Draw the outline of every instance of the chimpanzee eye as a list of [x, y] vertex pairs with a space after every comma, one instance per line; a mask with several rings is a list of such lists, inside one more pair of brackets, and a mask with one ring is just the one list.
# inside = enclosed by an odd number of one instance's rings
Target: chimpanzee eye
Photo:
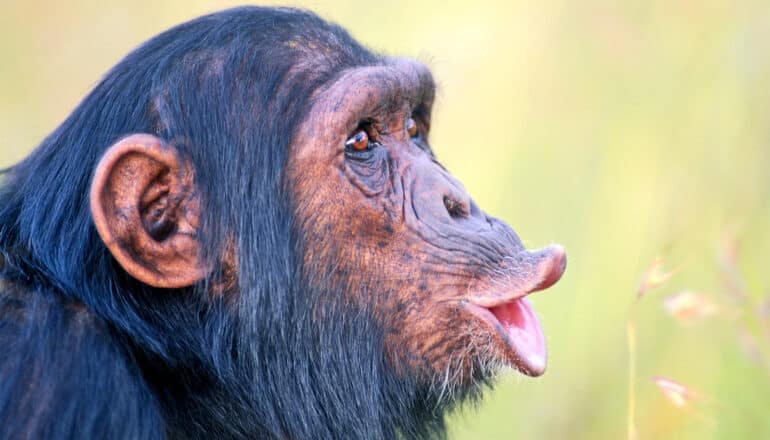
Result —
[[407, 132], [411, 138], [416, 137], [418, 134], [418, 128], [416, 123], [414, 119], [410, 117], [406, 121], [405, 125]]
[[368, 135], [365, 130], [359, 128], [345, 143], [345, 148], [357, 151], [364, 151], [368, 149], [370, 144]]

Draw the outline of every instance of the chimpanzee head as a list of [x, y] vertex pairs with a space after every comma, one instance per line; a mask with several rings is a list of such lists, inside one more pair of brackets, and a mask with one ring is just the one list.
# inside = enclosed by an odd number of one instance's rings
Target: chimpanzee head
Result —
[[[291, 430], [292, 395], [310, 407], [317, 402], [319, 418], [354, 407], [377, 406], [382, 414], [430, 412], [441, 397], [468, 395], [505, 365], [535, 377], [546, 368], [545, 338], [526, 295], [554, 284], [565, 269], [566, 255], [559, 245], [528, 252], [510, 226], [486, 214], [442, 164], [429, 141], [435, 86], [429, 70], [417, 61], [379, 56], [358, 45], [344, 30], [309, 13], [287, 9], [242, 8], [204, 17], [163, 33], [136, 50], [114, 68], [65, 123], [28, 160], [12, 170], [8, 187], [37, 187], [33, 211], [23, 211], [31, 204], [6, 196], [8, 210], [35, 227], [5, 235], [25, 245], [25, 258], [47, 277], [109, 321], [128, 341], [157, 388], [175, 382], [174, 397], [198, 393], [222, 403], [227, 393], [193, 390], [192, 379], [242, 396], [237, 407], [259, 414], [266, 430], [302, 437], [302, 429]], [[387, 422], [406, 432], [420, 432], [394, 415]]]

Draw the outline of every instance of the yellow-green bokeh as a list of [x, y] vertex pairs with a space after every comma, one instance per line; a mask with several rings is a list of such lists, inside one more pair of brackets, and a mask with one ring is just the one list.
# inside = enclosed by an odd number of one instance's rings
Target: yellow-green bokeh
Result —
[[[761, 365], [742, 350], [739, 335], [749, 332], [766, 358], [770, 353], [770, 330], [755, 306], [770, 293], [770, 2], [762, 0], [548, 1], [498, 1], [493, 2], [321, 1], [295, 2], [341, 24], [373, 50], [419, 58], [431, 67], [440, 85], [432, 139], [440, 159], [462, 180], [483, 208], [511, 223], [531, 248], [558, 241], [569, 250], [569, 266], [562, 283], [533, 297], [547, 333], [550, 352], [549, 371], [540, 379], [508, 375], [477, 409], [467, 409], [451, 418], [451, 438], [626, 439], [627, 373], [626, 325], [641, 275], [658, 255], [680, 269], [669, 283], [648, 293], [635, 307], [638, 327], [636, 421], [641, 439], [770, 438], [770, 365]], [[69, 2], [4, 0], [0, 25], [0, 168], [19, 160], [57, 126], [108, 69], [135, 46], [168, 26], [235, 3], [194, 0], [110, 2], [95, 1]], [[722, 306], [720, 315], [684, 326], [665, 313], [661, 305], [665, 295], [687, 289], [703, 292]], [[751, 297], [748, 306], [727, 301], [718, 262], [720, 241], [732, 230], [740, 241], [740, 269]], [[673, 378], [709, 397], [684, 410], [671, 405], [651, 380], [654, 375]]]

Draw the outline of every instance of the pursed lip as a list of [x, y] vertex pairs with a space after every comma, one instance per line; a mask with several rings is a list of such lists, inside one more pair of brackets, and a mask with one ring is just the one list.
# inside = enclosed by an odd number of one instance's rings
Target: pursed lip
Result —
[[466, 310], [488, 325], [498, 338], [500, 348], [506, 359], [520, 371], [528, 376], [538, 376], [544, 373], [547, 362], [547, 352], [545, 338], [539, 320], [526, 296], [534, 292], [548, 288], [560, 279], [566, 267], [566, 254], [562, 246], [552, 245], [547, 248], [530, 253], [526, 261], [530, 262], [529, 267], [518, 268], [517, 277], [510, 277], [517, 282], [502, 291], [498, 290], [488, 293], [474, 295], [462, 304]]
[[[567, 261], [566, 253], [563, 247], [559, 245], [552, 245], [536, 251], [528, 251], [528, 261], [522, 265], [511, 270], [513, 274], [509, 277], [512, 281], [509, 286], [500, 286], [496, 285], [494, 290], [488, 289], [482, 289], [472, 294], [468, 301], [481, 307], [490, 308], [506, 304], [535, 292], [546, 289], [559, 281], [565, 270]], [[473, 291], [478, 289], [470, 289]]]

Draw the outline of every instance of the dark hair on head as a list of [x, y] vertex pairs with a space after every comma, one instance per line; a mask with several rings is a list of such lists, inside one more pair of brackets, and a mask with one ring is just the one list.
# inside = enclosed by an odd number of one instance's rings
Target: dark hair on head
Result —
[[[142, 372], [125, 372], [146, 381], [155, 392], [145, 408], [160, 405], [169, 425], [155, 420], [157, 430], [173, 437], [392, 438], [443, 434], [442, 408], [428, 398], [428, 391], [391, 371], [384, 358], [382, 329], [376, 327], [369, 310], [352, 310], [353, 305], [336, 303], [320, 308], [318, 298], [338, 294], [321, 280], [311, 287], [302, 277], [302, 245], [283, 180], [289, 146], [297, 126], [303, 121], [314, 92], [350, 67], [381, 63], [382, 59], [359, 45], [341, 28], [302, 10], [245, 7], [205, 16], [166, 31], [139, 47], [113, 68], [75, 110], [28, 158], [6, 171], [0, 190], [0, 277], [11, 285], [32, 288], [46, 298], [60, 297], [94, 311], [109, 335], [129, 349], [124, 355], [136, 362]], [[210, 298], [207, 279], [191, 291], [153, 289], [132, 279], [119, 267], [98, 237], [90, 214], [88, 194], [95, 165], [108, 147], [130, 133], [150, 133], [175, 146], [196, 168], [196, 185], [202, 197], [202, 240], [206, 258], [217, 259], [231, 242], [238, 251], [238, 297]], [[153, 416], [138, 411], [124, 421], [127, 435], [151, 436], [135, 426], [145, 426]], [[0, 403], [13, 396], [14, 387], [0, 388]], [[125, 395], [150, 391], [124, 387]], [[65, 344], [61, 348], [63, 357], [76, 350]], [[3, 433], [15, 434], [10, 424]], [[88, 423], [109, 423], [90, 418]]]

